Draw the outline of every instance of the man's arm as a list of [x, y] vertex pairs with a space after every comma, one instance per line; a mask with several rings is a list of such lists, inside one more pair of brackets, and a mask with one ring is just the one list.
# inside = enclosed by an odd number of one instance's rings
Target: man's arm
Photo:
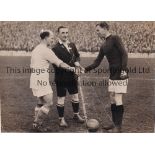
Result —
[[122, 71], [126, 71], [127, 69], [128, 55], [122, 42], [121, 38], [117, 36], [116, 41], [116, 45], [118, 49], [121, 53], [121, 58], [122, 56], [121, 60], [122, 58], [122, 66], [121, 67]]
[[72, 46], [75, 57], [75, 66], [78, 66], [80, 62], [80, 55], [77, 49], [75, 44], [73, 43], [71, 43], [71, 47]]
[[93, 64], [90, 65], [85, 68], [85, 72], [87, 72], [98, 67], [100, 64], [104, 57], [104, 55], [102, 47], [101, 47], [100, 51], [97, 57], [93, 63]]
[[60, 67], [67, 70], [75, 72], [75, 67], [72, 67], [65, 63], [57, 57], [53, 51], [49, 49], [49, 51], [47, 51], [44, 55], [45, 59], [49, 61], [51, 63], [57, 66], [58, 67]]
[[73, 72], [77, 72], [76, 71], [75, 67], [72, 67], [63, 62], [61, 63], [60, 63], [58, 67], [68, 70]]

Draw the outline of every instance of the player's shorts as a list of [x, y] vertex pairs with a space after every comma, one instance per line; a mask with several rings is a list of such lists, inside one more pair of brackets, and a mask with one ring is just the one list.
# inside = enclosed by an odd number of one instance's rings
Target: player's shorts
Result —
[[77, 94], [78, 92], [78, 81], [75, 79], [70, 80], [72, 81], [56, 81], [56, 85], [57, 95], [59, 97], [65, 97], [68, 90], [68, 93], [72, 95], [73, 94]]
[[127, 91], [128, 79], [122, 80], [113, 80], [109, 79], [108, 86], [108, 92], [121, 93], [127, 93]]
[[33, 95], [37, 97], [40, 97], [53, 93], [53, 89], [52, 91], [51, 87], [47, 87], [43, 89], [32, 89]]
[[49, 82], [49, 74], [45, 73], [47, 74], [41, 74], [37, 75], [35, 74], [31, 74], [30, 81], [30, 88], [32, 89], [33, 95], [39, 97], [47, 95], [51, 93], [53, 93], [53, 91]]

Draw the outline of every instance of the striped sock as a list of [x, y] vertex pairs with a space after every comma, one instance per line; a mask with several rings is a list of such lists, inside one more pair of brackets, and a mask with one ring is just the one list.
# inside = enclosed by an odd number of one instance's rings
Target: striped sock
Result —
[[57, 109], [59, 117], [60, 118], [64, 117], [64, 105], [57, 104]]
[[79, 112], [79, 102], [77, 101], [72, 101], [74, 100], [71, 101], [74, 114], [78, 114]]

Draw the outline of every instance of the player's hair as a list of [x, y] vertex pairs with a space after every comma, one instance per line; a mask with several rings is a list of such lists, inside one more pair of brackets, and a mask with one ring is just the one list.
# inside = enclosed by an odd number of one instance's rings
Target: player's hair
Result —
[[60, 31], [60, 29], [66, 28], [68, 27], [63, 26], [59, 26], [57, 30], [58, 34]]
[[104, 28], [108, 30], [109, 30], [110, 26], [106, 23], [108, 22], [101, 22], [97, 24], [96, 27], [99, 26], [102, 28]]
[[50, 33], [49, 31], [43, 31], [40, 33], [40, 37], [42, 40], [46, 38], [47, 37], [49, 37]]

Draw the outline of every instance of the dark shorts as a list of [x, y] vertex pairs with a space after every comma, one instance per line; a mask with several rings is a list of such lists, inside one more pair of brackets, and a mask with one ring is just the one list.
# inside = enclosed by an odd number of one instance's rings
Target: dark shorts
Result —
[[79, 93], [78, 92], [78, 81], [75, 79], [73, 79], [69, 81], [56, 81], [56, 85], [57, 95], [59, 97], [65, 97], [68, 90], [68, 93], [72, 95], [73, 94]]

